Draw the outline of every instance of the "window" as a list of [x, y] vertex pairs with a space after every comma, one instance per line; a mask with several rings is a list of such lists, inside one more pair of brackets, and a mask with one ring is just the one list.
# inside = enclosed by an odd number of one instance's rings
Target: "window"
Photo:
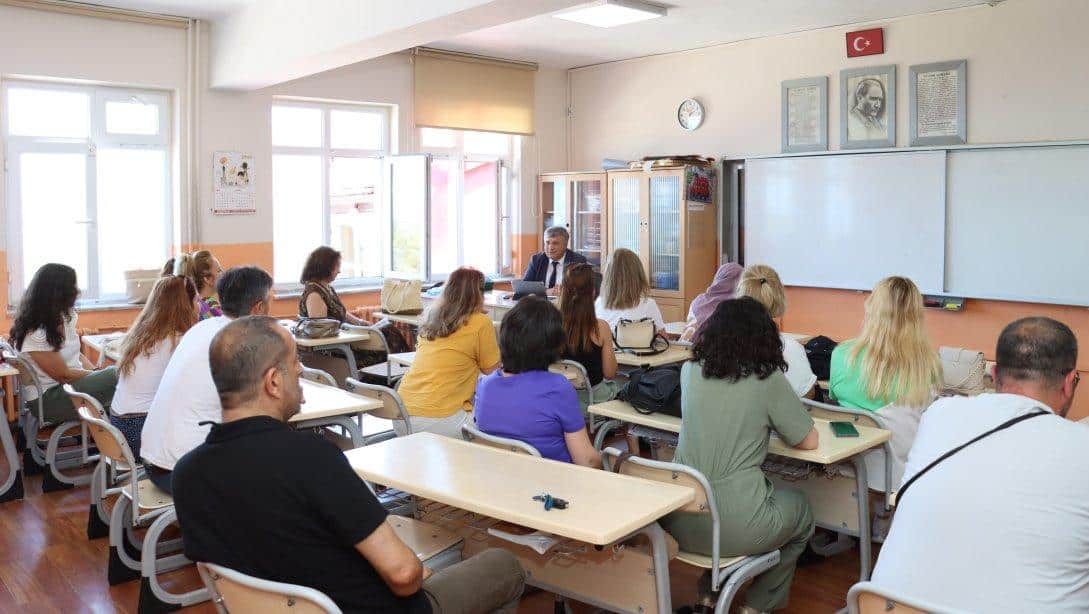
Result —
[[280, 287], [295, 287], [307, 257], [318, 245], [329, 245], [342, 252], [342, 268], [338, 279], [355, 283], [380, 277], [383, 271], [381, 200], [383, 181], [383, 157], [388, 150], [390, 121], [388, 109], [379, 106], [321, 104], [279, 101], [271, 109], [273, 162], [272, 168], [274, 230], [274, 279]]
[[[427, 156], [401, 156], [403, 165], [393, 164], [394, 184], [391, 197], [392, 211], [393, 273], [442, 279], [459, 266], [471, 266], [491, 275], [509, 271], [510, 232], [505, 193], [506, 169], [510, 168], [515, 138], [505, 134], [422, 128], [420, 132], [420, 148]], [[425, 200], [419, 189], [410, 186], [425, 184], [430, 187], [430, 201]], [[397, 181], [399, 177], [427, 177], [426, 181]], [[412, 171], [408, 164], [422, 169], [423, 159], [427, 165], [423, 171]], [[397, 189], [400, 184], [406, 184], [406, 189]]]
[[116, 301], [126, 294], [125, 270], [160, 268], [168, 256], [171, 239], [172, 188], [170, 154], [171, 119], [169, 94], [164, 92], [13, 81], [3, 83], [3, 130], [6, 146], [9, 255], [11, 259], [12, 302], [16, 302], [40, 265], [58, 261], [76, 268], [83, 301]]

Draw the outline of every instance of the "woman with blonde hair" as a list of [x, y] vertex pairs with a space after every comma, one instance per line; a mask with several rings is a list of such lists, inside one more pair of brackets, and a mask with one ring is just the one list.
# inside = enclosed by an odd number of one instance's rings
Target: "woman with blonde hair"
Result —
[[[784, 315], [787, 305], [785, 289], [777, 272], [769, 266], [760, 264], [747, 266], [741, 273], [735, 292], [738, 297], [745, 296], [753, 298], [765, 307], [773, 320], [781, 327], [781, 319]], [[787, 366], [785, 373], [787, 379], [798, 396], [810, 398], [813, 396], [817, 379], [809, 363], [804, 347], [794, 338], [780, 331], [780, 336], [783, 346], [783, 357]]]
[[192, 281], [184, 276], [167, 276], [157, 280], [144, 307], [124, 339], [121, 359], [118, 364], [118, 381], [110, 412], [110, 420], [125, 436], [135, 456], [139, 459], [141, 442], [140, 435], [148, 412], [167, 366], [180, 339], [198, 320], [200, 297]]
[[[914, 440], [922, 413], [935, 397], [942, 384], [942, 372], [940, 362], [927, 337], [921, 293], [911, 280], [903, 277], [889, 277], [879, 281], [866, 301], [862, 330], [858, 337], [839, 344], [832, 353], [830, 364], [830, 393], [840, 405], [875, 412], [892, 434], [890, 443], [894, 457], [891, 461], [892, 485], [900, 484], [909, 451]], [[882, 450], [866, 454], [870, 489], [884, 489], [884, 458]]]
[[[562, 327], [566, 337], [561, 358], [573, 360], [586, 368], [595, 403], [612, 400], [617, 394], [619, 387], [613, 379], [617, 372], [617, 363], [609, 324], [596, 316], [594, 304], [597, 294], [592, 267], [586, 263], [576, 263], [568, 266], [564, 274], [564, 283], [560, 291], [559, 310], [562, 316]], [[583, 390], [579, 390], [580, 403], [584, 412], [588, 404], [589, 395]]]
[[208, 250], [201, 250], [188, 254], [183, 254], [174, 259], [173, 275], [188, 277], [196, 288], [200, 296], [200, 310], [199, 321], [224, 315], [216, 293], [216, 284], [223, 271], [221, 264]]
[[606, 321], [612, 330], [621, 319], [636, 321], [645, 318], [652, 318], [660, 330], [664, 330], [665, 324], [659, 308], [653, 298], [649, 296], [650, 287], [646, 272], [637, 254], [625, 248], [618, 248], [612, 253], [605, 270], [600, 295], [595, 302], [597, 317]]
[[[427, 431], [460, 439], [460, 426], [470, 419], [477, 381], [480, 374], [491, 374], [500, 364], [500, 354], [493, 323], [483, 310], [484, 275], [476, 269], [462, 267], [451, 273], [444, 286], [442, 294], [426, 311], [419, 329], [419, 340], [413, 364], [401, 381], [399, 392], [411, 417], [413, 431]], [[395, 428], [403, 433], [403, 426], [395, 422]]]

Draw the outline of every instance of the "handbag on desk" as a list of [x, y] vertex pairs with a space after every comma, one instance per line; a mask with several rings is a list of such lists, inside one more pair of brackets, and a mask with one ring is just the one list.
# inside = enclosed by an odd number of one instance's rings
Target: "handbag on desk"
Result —
[[423, 309], [421, 294], [421, 282], [417, 280], [407, 280], [385, 279], [381, 292], [381, 308], [383, 312], [393, 314], [413, 315], [422, 313]]
[[341, 324], [338, 320], [327, 318], [301, 318], [292, 328], [293, 335], [298, 338], [309, 339], [320, 339], [338, 337]]
[[969, 350], [962, 348], [954, 348], [942, 346], [938, 349], [943, 375], [945, 389], [960, 394], [970, 395], [982, 393], [984, 389], [985, 359], [983, 352]]
[[646, 414], [659, 413], [676, 417], [681, 417], [680, 367], [668, 366], [652, 369], [637, 369], [629, 374], [629, 382], [617, 393], [617, 398], [631, 404], [639, 413]]
[[661, 353], [668, 349], [669, 345], [668, 341], [658, 336], [656, 324], [652, 318], [644, 318], [635, 321], [626, 319], [619, 320], [613, 330], [614, 346], [619, 350], [637, 355], [653, 355]]

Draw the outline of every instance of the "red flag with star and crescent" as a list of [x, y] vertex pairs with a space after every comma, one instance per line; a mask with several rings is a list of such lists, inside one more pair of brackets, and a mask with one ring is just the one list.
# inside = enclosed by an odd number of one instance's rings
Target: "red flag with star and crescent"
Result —
[[846, 33], [846, 38], [847, 58], [881, 54], [884, 52], [883, 36], [883, 27]]

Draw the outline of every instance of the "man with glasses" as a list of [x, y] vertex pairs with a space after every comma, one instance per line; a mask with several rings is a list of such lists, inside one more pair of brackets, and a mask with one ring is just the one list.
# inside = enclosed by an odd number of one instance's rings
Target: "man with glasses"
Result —
[[563, 279], [565, 267], [577, 263], [586, 263], [587, 259], [578, 253], [568, 249], [570, 235], [566, 228], [559, 226], [553, 226], [546, 230], [544, 236], [545, 250], [533, 256], [523, 278], [524, 281], [537, 281], [545, 283], [548, 295], [558, 295]]
[[900, 594], [945, 609], [986, 612], [1089, 612], [1089, 427], [1066, 419], [1079, 381], [1076, 338], [1067, 326], [1050, 318], [1034, 317], [1014, 321], [1003, 330], [996, 347], [995, 393], [938, 399], [923, 415], [898, 494], [896, 514], [873, 575], [873, 583]]

